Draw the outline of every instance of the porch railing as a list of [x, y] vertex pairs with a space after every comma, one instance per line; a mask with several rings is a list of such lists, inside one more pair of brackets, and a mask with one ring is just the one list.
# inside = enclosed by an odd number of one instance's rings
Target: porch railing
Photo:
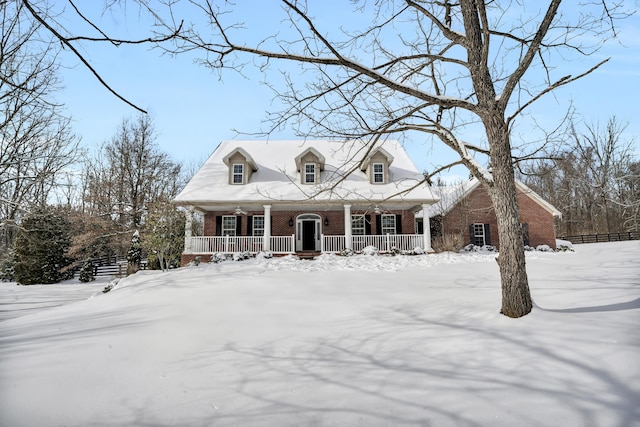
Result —
[[[259, 236], [197, 236], [191, 237], [190, 246], [190, 254], [237, 253], [244, 252], [257, 253], [264, 250], [264, 238]], [[402, 250], [411, 250], [417, 247], [423, 248], [424, 244], [423, 235], [419, 234], [400, 234], [394, 235], [388, 234], [386, 235], [360, 235], [352, 236], [352, 249], [358, 252], [369, 246], [373, 246], [384, 252], [388, 252], [395, 248]], [[270, 253], [278, 254], [287, 254], [295, 252], [295, 235], [289, 236], [271, 236], [269, 242]], [[321, 235], [321, 251], [328, 253], [340, 252], [346, 248], [346, 235]]]
[[[260, 236], [196, 236], [191, 238], [191, 253], [196, 254], [227, 253], [240, 253], [244, 252], [257, 253], [264, 250], [264, 238]], [[294, 236], [272, 236], [270, 239], [270, 251], [277, 254], [288, 253], [294, 253]]]
[[388, 234], [384, 235], [362, 235], [352, 236], [352, 249], [357, 252], [358, 252], [369, 246], [373, 246], [379, 249], [380, 251], [389, 252], [394, 248], [401, 250], [411, 250], [417, 247], [423, 248], [423, 235], [413, 234], [397, 234], [395, 235]]

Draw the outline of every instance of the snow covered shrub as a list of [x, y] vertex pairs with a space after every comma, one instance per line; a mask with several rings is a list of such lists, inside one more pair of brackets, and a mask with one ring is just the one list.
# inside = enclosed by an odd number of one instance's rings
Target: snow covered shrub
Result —
[[535, 251], [535, 248], [528, 245], [525, 245], [524, 248], [525, 251]]
[[91, 262], [85, 262], [81, 268], [79, 274], [79, 280], [84, 283], [90, 282], [95, 280], [94, 272], [94, 268]]
[[553, 251], [550, 246], [549, 246], [545, 244], [541, 245], [538, 245], [536, 248], [537, 251], [546, 252], [553, 252]]
[[560, 251], [564, 252], [569, 251], [573, 252], [574, 251], [573, 246], [573, 244], [569, 241], [557, 239], [556, 242], [556, 251]]
[[403, 252], [400, 249], [394, 246], [393, 246], [388, 253], [389, 256], [394, 256], [399, 255]]
[[234, 253], [233, 256], [233, 260], [236, 261], [240, 261], [244, 260], [249, 259], [251, 258], [251, 254], [248, 252], [241, 252], [239, 253]]
[[471, 244], [466, 245], [462, 250], [460, 250], [461, 253], [466, 252], [497, 252], [497, 248], [496, 247], [491, 245], [487, 245], [479, 246]]
[[362, 254], [367, 255], [375, 256], [379, 255], [379, 249], [374, 246], [368, 246], [362, 249]]
[[345, 257], [353, 256], [355, 253], [352, 249], [346, 248], [339, 252], [339, 255]]
[[256, 259], [258, 259], [260, 260], [273, 258], [273, 253], [269, 251], [262, 251], [256, 254]]
[[402, 255], [410, 255], [408, 256], [415, 255], [421, 255], [425, 254], [425, 251], [420, 247], [416, 247], [411, 250], [404, 251], [403, 250]]
[[226, 261], [227, 258], [225, 254], [223, 253], [218, 253], [220, 252], [212, 254], [210, 261], [212, 263], [218, 263], [224, 261]]

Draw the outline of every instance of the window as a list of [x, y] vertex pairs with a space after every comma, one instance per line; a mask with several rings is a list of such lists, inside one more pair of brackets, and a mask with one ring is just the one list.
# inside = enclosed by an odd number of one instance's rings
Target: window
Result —
[[485, 236], [485, 224], [474, 223], [473, 226], [472, 243], [477, 246], [484, 246], [486, 241]]
[[236, 236], [236, 216], [223, 216], [222, 219], [222, 235], [225, 236]]
[[264, 216], [253, 216], [253, 236], [264, 236], [264, 227], [265, 225], [264, 220]]
[[389, 234], [396, 234], [396, 215], [392, 214], [385, 214], [381, 216], [382, 224], [382, 228], [381, 228], [383, 236], [384, 235]]
[[233, 164], [232, 183], [235, 184], [243, 184], [244, 182], [244, 165], [242, 164]]
[[311, 184], [315, 183], [315, 164], [313, 163], [306, 163], [305, 166], [305, 172], [304, 183], [309, 184]]
[[365, 229], [366, 231], [365, 224], [365, 219], [364, 215], [352, 215], [352, 235], [364, 235], [366, 234]]
[[384, 165], [381, 163], [374, 163], [373, 166], [373, 182], [376, 183], [384, 183]]

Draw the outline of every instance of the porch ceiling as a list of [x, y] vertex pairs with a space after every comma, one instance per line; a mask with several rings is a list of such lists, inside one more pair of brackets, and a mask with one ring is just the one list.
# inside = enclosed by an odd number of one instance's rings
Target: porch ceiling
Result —
[[434, 201], [401, 201], [377, 202], [373, 201], [359, 202], [350, 202], [344, 201], [332, 203], [324, 202], [288, 202], [274, 201], [261, 203], [252, 202], [236, 203], [231, 202], [219, 203], [202, 203], [192, 206], [197, 210], [201, 212], [223, 212], [233, 214], [238, 207], [243, 211], [264, 211], [264, 205], [271, 205], [271, 212], [288, 211], [344, 211], [344, 205], [351, 205], [351, 211], [373, 211], [376, 206], [382, 211], [401, 210], [407, 210], [416, 211], [422, 209], [422, 203], [431, 205]]

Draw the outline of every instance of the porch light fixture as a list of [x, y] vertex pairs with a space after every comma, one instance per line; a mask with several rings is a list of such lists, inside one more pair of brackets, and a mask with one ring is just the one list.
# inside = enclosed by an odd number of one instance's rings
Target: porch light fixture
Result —
[[294, 224], [293, 218], [291, 216], [288, 223], [291, 228]]
[[329, 222], [328, 217], [325, 216], [324, 222], [324, 226], [328, 226], [329, 224]]
[[379, 206], [376, 205], [374, 209], [374, 213], [377, 215], [381, 213], [381, 211], [379, 207]]

